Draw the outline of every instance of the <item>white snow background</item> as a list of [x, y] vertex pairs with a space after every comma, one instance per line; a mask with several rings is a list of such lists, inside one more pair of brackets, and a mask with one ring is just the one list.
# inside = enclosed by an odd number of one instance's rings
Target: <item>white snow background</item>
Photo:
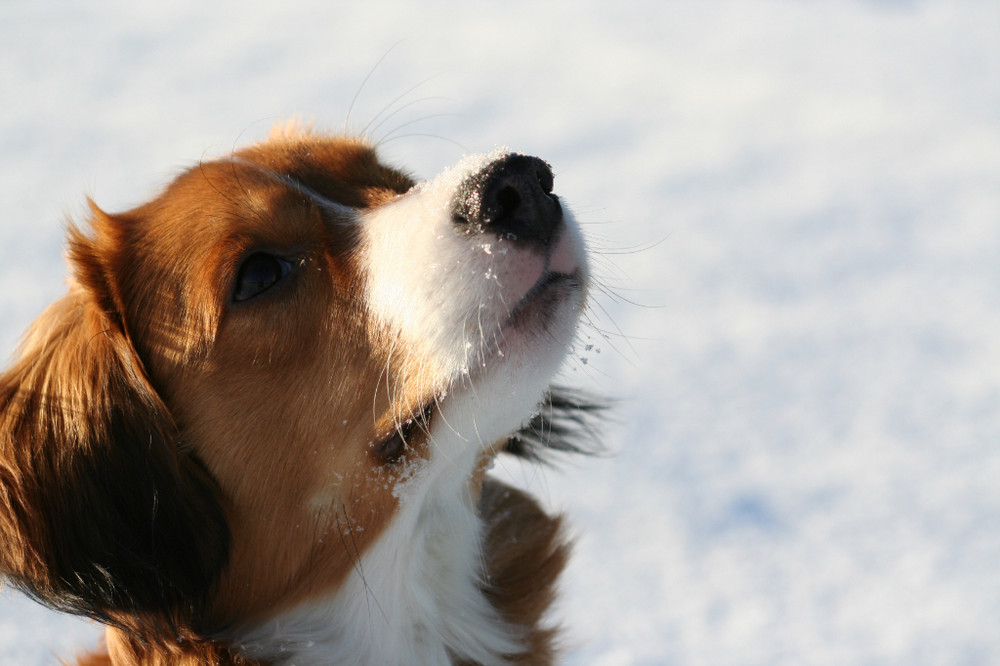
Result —
[[[0, 351], [12, 355], [21, 331], [64, 287], [62, 236], [66, 214], [82, 218], [86, 194], [112, 212], [139, 204], [184, 167], [264, 137], [272, 124], [296, 115], [332, 129], [370, 129], [387, 160], [428, 178], [468, 153], [504, 145], [546, 158], [555, 168], [557, 190], [585, 225], [601, 286], [564, 380], [618, 399], [606, 436], [610, 456], [566, 461], [559, 470], [539, 471], [506, 463], [501, 471], [569, 515], [579, 542], [559, 610], [568, 629], [569, 664], [1000, 664], [1000, 2], [783, 1], [563, 3], [509, 0], [489, 3], [184, 2], [142, 3], [3, 2], [0, 17]], [[96, 642], [99, 629], [9, 594], [0, 598], [0, 664], [50, 664]]]

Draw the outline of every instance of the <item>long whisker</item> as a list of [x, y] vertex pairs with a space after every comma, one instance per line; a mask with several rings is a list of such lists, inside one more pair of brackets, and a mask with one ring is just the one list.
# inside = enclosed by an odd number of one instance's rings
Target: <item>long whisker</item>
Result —
[[355, 93], [351, 101], [346, 114], [344, 124], [344, 134], [348, 134], [350, 123], [350, 119], [355, 105], [366, 85], [374, 73], [381, 65], [388, 55], [399, 45], [400, 41], [397, 41], [388, 48], [367, 73]]

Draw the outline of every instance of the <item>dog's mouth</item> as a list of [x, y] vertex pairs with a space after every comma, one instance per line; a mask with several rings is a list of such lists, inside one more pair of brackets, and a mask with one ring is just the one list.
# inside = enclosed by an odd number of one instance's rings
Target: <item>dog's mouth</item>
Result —
[[585, 284], [584, 261], [565, 223], [561, 219], [554, 232], [553, 237], [536, 269], [539, 277], [528, 288], [510, 311], [506, 319], [501, 325], [502, 332], [514, 328], [520, 328], [526, 324], [531, 327], [524, 332], [545, 330], [553, 323], [552, 319], [558, 312], [560, 305], [574, 293], [584, 289]]
[[556, 316], [560, 305], [564, 302], [568, 293], [583, 289], [583, 279], [580, 268], [570, 273], [554, 271], [546, 271], [512, 309], [501, 327], [501, 332], [526, 326], [530, 326], [532, 330], [543, 330], [549, 326], [552, 318]]

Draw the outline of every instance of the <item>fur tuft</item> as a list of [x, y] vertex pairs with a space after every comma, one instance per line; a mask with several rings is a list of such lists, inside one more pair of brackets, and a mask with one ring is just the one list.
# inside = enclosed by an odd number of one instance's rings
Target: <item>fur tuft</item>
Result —
[[532, 462], [550, 463], [554, 461], [554, 454], [575, 454], [598, 455], [603, 452], [599, 436], [598, 424], [604, 417], [608, 405], [589, 396], [585, 393], [564, 387], [552, 386], [538, 407], [538, 411], [513, 435], [507, 440], [502, 451]]

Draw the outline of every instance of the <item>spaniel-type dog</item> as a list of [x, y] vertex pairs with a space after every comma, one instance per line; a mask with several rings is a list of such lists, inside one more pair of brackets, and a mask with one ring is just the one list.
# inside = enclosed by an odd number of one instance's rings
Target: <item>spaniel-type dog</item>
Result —
[[379, 161], [371, 144], [352, 138], [283, 129], [263, 143], [187, 170], [150, 203], [114, 216], [93, 206], [89, 226], [69, 228], [70, 291], [46, 310], [28, 332], [18, 359], [0, 378], [0, 569], [8, 581], [50, 607], [97, 619], [108, 626], [103, 651], [80, 659], [82, 664], [550, 664], [558, 642], [546, 616], [568, 549], [557, 518], [549, 517], [529, 496], [487, 475], [494, 456], [505, 451], [535, 459], [547, 448], [574, 448], [564, 436], [590, 405], [549, 385], [574, 336], [587, 293], [588, 269], [581, 234], [553, 191], [553, 173], [543, 160], [503, 150], [472, 156], [421, 184]]

